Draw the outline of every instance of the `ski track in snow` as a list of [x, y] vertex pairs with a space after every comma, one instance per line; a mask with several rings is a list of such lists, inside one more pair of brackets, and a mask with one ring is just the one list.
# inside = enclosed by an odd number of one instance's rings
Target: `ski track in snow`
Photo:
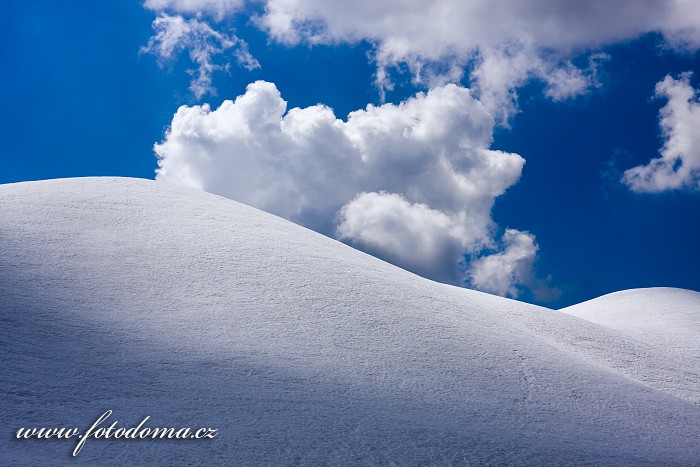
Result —
[[[147, 180], [115, 178], [85, 178], [0, 185], [0, 346], [2, 350], [0, 464], [310, 465], [523, 464], [700, 464], [700, 293], [677, 289], [643, 289], [620, 292], [558, 311], [428, 281], [282, 219], [217, 196]], [[121, 426], [132, 427], [149, 414], [149, 426], [212, 427], [220, 431], [215, 440], [161, 441], [88, 440], [77, 458], [70, 457], [75, 441], [14, 440], [18, 427], [76, 427], [83, 430], [108, 408]]]

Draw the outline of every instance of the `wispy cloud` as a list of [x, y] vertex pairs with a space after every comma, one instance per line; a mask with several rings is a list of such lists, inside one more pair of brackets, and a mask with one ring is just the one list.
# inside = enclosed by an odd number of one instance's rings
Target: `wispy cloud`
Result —
[[664, 98], [669, 101], [660, 111], [660, 125], [664, 142], [660, 151], [661, 157], [652, 160], [647, 164], [629, 169], [625, 172], [622, 180], [634, 191], [652, 193], [678, 189], [687, 189], [696, 190], [700, 189], [700, 106], [699, 93], [690, 84], [691, 73], [687, 72], [676, 79], [668, 75], [656, 85], [655, 94], [657, 98]]
[[249, 52], [246, 42], [235, 36], [223, 33], [214, 29], [206, 22], [195, 19], [186, 19], [181, 16], [172, 16], [165, 14], [161, 14], [153, 22], [154, 36], [150, 38], [148, 44], [141, 49], [141, 53], [150, 53], [156, 55], [162, 62], [169, 61], [183, 51], [187, 51], [190, 59], [197, 69], [190, 70], [192, 77], [190, 85], [190, 90], [197, 99], [201, 99], [205, 94], [217, 94], [212, 84], [212, 76], [217, 71], [228, 71], [230, 66], [225, 57], [219, 58], [229, 51], [239, 65], [247, 69], [254, 69], [260, 66], [258, 62]]

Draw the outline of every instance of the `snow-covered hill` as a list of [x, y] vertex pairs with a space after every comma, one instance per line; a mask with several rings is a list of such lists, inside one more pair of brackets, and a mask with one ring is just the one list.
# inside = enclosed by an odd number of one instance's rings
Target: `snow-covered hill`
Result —
[[[700, 365], [697, 358], [679, 359], [677, 349], [591, 314], [565, 313], [428, 281], [279, 218], [217, 196], [146, 180], [95, 178], [0, 185], [0, 428], [0, 464], [283, 464], [650, 463], [700, 463]], [[88, 439], [78, 457], [70, 457], [77, 440], [15, 440], [14, 433], [20, 427], [76, 427], [84, 431], [108, 408], [121, 426], [132, 427], [149, 415], [148, 426], [213, 427], [219, 435], [211, 440], [140, 440]], [[656, 327], [681, 325], [676, 316], [683, 315], [683, 327], [698, 327], [697, 294], [669, 290], [670, 300], [688, 300], [689, 310], [656, 319]], [[644, 290], [631, 292], [649, 304], [660, 297]]]
[[690, 344], [696, 344], [694, 349], [700, 357], [700, 293], [687, 290], [671, 288], [650, 288], [621, 291], [613, 293], [566, 308], [562, 311], [607, 327], [646, 338], [661, 338], [678, 343], [678, 338], [688, 338]]

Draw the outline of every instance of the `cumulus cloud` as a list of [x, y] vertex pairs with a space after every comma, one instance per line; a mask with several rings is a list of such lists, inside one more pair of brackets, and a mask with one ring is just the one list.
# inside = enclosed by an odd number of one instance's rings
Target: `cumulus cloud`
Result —
[[341, 209], [338, 216], [339, 224], [337, 230], [338, 238], [359, 244], [367, 250], [425, 276], [445, 282], [454, 283], [460, 281], [457, 266], [460, 256], [467, 250], [474, 246], [469, 243], [475, 239], [465, 231], [465, 225], [459, 215], [452, 216], [421, 203], [410, 203], [401, 195], [390, 193], [361, 193]]
[[646, 165], [638, 166], [625, 171], [622, 181], [636, 192], [654, 193], [677, 189], [687, 189], [696, 190], [700, 189], [700, 122], [700, 103], [697, 92], [690, 84], [691, 72], [683, 73], [677, 80], [668, 75], [656, 85], [655, 96], [669, 100], [660, 111], [660, 125], [664, 143], [660, 151], [661, 157], [652, 160]]
[[259, 67], [257, 60], [250, 54], [246, 43], [234, 35], [229, 35], [215, 30], [206, 22], [195, 19], [186, 19], [181, 16], [172, 16], [165, 14], [161, 14], [154, 20], [152, 26], [156, 34], [151, 37], [147, 45], [141, 49], [142, 53], [151, 53], [155, 55], [162, 61], [168, 61], [181, 52], [187, 50], [191, 61], [197, 66], [197, 70], [190, 70], [193, 77], [190, 84], [190, 90], [198, 100], [206, 94], [217, 94], [212, 85], [212, 76], [214, 72], [223, 70], [228, 71], [229, 67], [228, 61], [222, 64], [216, 63], [216, 57], [223, 54], [229, 49], [240, 66], [250, 69]]
[[477, 255], [483, 248], [493, 246], [494, 225], [490, 215], [494, 200], [519, 179], [525, 161], [519, 155], [490, 149], [494, 120], [483, 105], [465, 88], [453, 84], [441, 86], [394, 105], [372, 106], [350, 113], [346, 122], [337, 118], [329, 107], [321, 105], [287, 110], [286, 104], [274, 84], [260, 81], [250, 84], [244, 94], [213, 111], [208, 105], [180, 107], [162, 143], [154, 145], [158, 160], [157, 178], [206, 190], [264, 209], [350, 243], [428, 277], [461, 285], [466, 278], [458, 267], [465, 255]]
[[469, 270], [469, 279], [472, 285], [481, 290], [503, 296], [518, 297], [523, 284], [532, 285], [534, 280], [533, 266], [538, 248], [533, 235], [513, 229], [506, 229], [501, 241], [503, 245], [502, 251], [485, 256], [472, 261]]

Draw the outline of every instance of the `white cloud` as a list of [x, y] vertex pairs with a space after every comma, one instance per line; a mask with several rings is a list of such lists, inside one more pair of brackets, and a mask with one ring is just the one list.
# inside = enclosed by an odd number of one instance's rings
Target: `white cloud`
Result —
[[371, 106], [351, 113], [345, 122], [336, 118], [332, 110], [322, 105], [286, 110], [286, 103], [273, 83], [255, 82], [248, 86], [246, 93], [214, 110], [206, 106], [183, 106], [177, 111], [164, 141], [154, 147], [159, 159], [158, 179], [191, 186], [232, 198], [293, 220], [320, 231], [338, 237], [428, 277], [461, 284], [458, 264], [465, 254], [474, 254], [493, 244], [492, 233], [494, 226], [490, 214], [494, 200], [519, 179], [524, 162], [520, 155], [490, 150], [494, 121], [482, 104], [473, 97], [468, 89], [454, 85], [445, 85], [417, 95], [398, 105]]
[[516, 110], [517, 88], [533, 78], [546, 83], [545, 95], [557, 101], [581, 95], [597, 85], [594, 62], [586, 69], [577, 68], [569, 60], [573, 55], [653, 32], [661, 34], [670, 48], [693, 50], [700, 48], [700, 4], [693, 0], [621, 0], [612, 2], [607, 0], [572, 1], [566, 0], [504, 0], [495, 8], [490, 0], [392, 0], [379, 2], [373, 0], [172, 0], [147, 0], [145, 6], [157, 12], [171, 12], [219, 20], [262, 8], [262, 13], [252, 19], [274, 40], [287, 45], [353, 43], [365, 40], [374, 45], [373, 59], [377, 64], [376, 82], [382, 94], [392, 88], [391, 70], [404, 64], [410, 69], [415, 83], [430, 87], [461, 80], [467, 66], [471, 65], [470, 78], [479, 97], [502, 124]]
[[193, 79], [190, 84], [190, 90], [198, 100], [205, 94], [216, 94], [215, 90], [212, 85], [212, 76], [214, 72], [229, 69], [229, 63], [219, 64], [215, 62], [215, 57], [224, 54], [227, 50], [231, 50], [239, 65], [249, 69], [259, 68], [259, 63], [248, 51], [247, 44], [234, 35], [229, 35], [216, 31], [208, 23], [195, 19], [186, 19], [181, 16], [170, 16], [166, 14], [161, 14], [152, 23], [155, 34], [141, 51], [154, 54], [161, 60], [166, 61], [170, 60], [180, 52], [187, 50], [191, 61], [197, 66], [197, 70], [192, 70]]
[[480, 52], [475, 60], [475, 66], [470, 76], [472, 83], [481, 101], [501, 124], [507, 124], [508, 120], [517, 110], [517, 89], [532, 79], [538, 79], [546, 83], [544, 94], [554, 101], [560, 101], [586, 94], [589, 89], [600, 85], [597, 76], [600, 62], [609, 59], [608, 55], [600, 53], [592, 54], [589, 58], [589, 63], [586, 69], [577, 68], [571, 62], [564, 60], [545, 60], [538, 55], [537, 51], [518, 43], [506, 47], [486, 49]]
[[206, 15], [221, 19], [225, 16], [238, 12], [244, 8], [246, 0], [146, 0], [143, 5], [149, 9], [158, 12], [163, 12], [167, 11], [179, 14], [194, 15], [199, 17]]
[[[566, 0], [505, 0], [495, 8], [490, 0], [455, 1], [433, 0], [393, 1], [357, 0], [353, 2], [321, 0], [267, 0], [265, 13], [257, 21], [275, 40], [288, 44], [357, 42], [365, 39], [375, 45], [378, 70], [377, 81], [380, 86], [390, 85], [387, 70], [402, 63], [407, 64], [418, 81], [426, 81], [424, 70], [436, 70], [431, 64], [442, 63], [447, 81], [458, 79], [466, 64], [476, 64], [472, 76], [476, 89], [484, 92], [483, 100], [495, 114], [512, 112], [515, 89], [531, 78], [541, 79], [547, 83], [546, 94], [556, 100], [579, 95], [596, 83], [594, 73], [576, 68], [567, 60], [571, 55], [653, 32], [662, 33], [670, 47], [693, 49], [700, 47], [700, 4], [691, 0], [658, 1], [654, 0], [624, 0], [612, 2], [605, 0], [573, 2]], [[435, 72], [426, 76], [435, 82]]]
[[672, 0], [668, 2], [669, 4], [669, 10], [663, 19], [662, 24], [659, 28], [664, 35], [670, 47], [682, 50], [697, 50], [700, 46], [700, 4], [695, 0]]
[[469, 270], [469, 280], [474, 287], [483, 291], [503, 296], [518, 297], [520, 293], [520, 288], [523, 284], [530, 285], [534, 282], [533, 265], [538, 249], [534, 238], [531, 234], [513, 229], [506, 229], [502, 238], [503, 250], [472, 261]]
[[382, 193], [361, 193], [341, 209], [338, 216], [339, 224], [337, 230], [338, 238], [361, 246], [365, 249], [424, 276], [450, 283], [460, 283], [462, 279], [459, 274], [458, 265], [465, 251], [474, 247], [469, 242], [474, 240], [473, 233], [465, 232], [465, 224], [458, 214], [452, 216], [421, 203], [411, 203], [398, 194]]
[[661, 157], [652, 160], [646, 165], [635, 167], [625, 171], [623, 180], [633, 191], [651, 193], [677, 189], [687, 189], [696, 190], [700, 189], [700, 130], [700, 103], [697, 92], [690, 84], [691, 73], [684, 73], [677, 80], [668, 75], [656, 85], [656, 96], [668, 100], [667, 104], [660, 110], [660, 125], [665, 142], [660, 151]]

